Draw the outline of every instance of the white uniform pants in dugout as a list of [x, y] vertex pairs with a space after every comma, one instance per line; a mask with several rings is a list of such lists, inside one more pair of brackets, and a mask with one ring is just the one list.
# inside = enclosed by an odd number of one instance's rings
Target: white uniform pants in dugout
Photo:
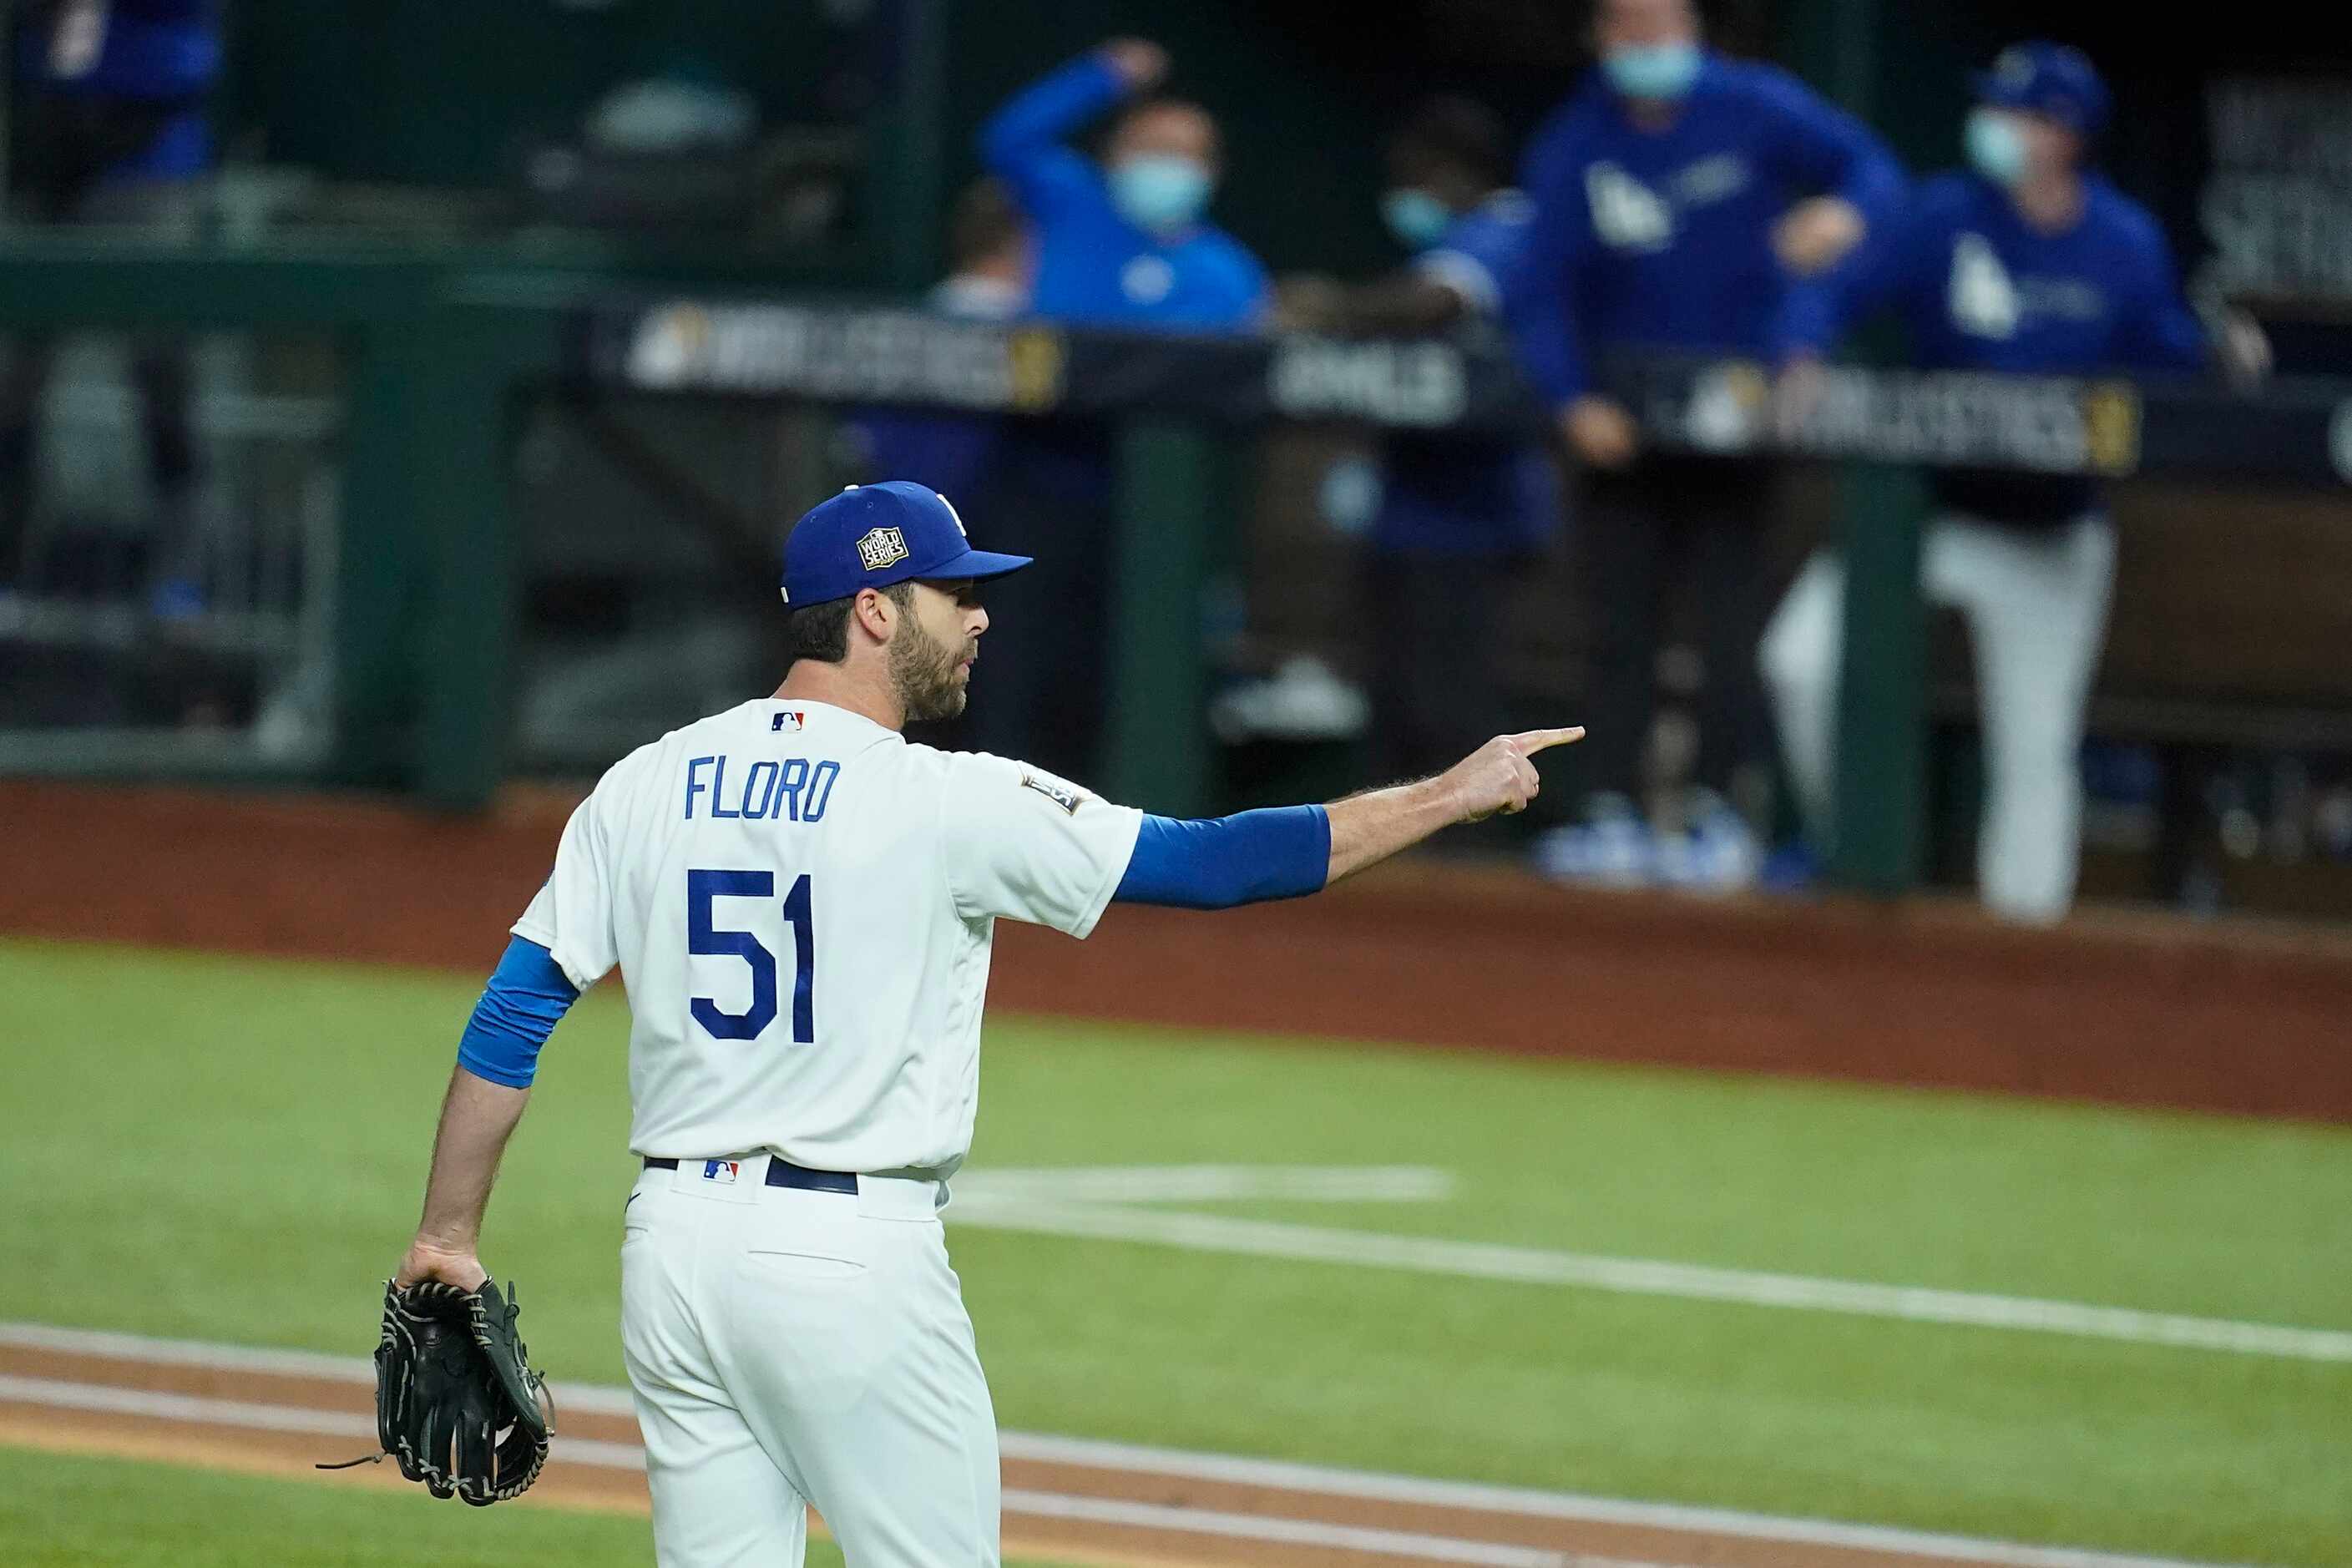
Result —
[[[1959, 609], [1968, 619], [1982, 710], [1986, 788], [1978, 853], [1979, 884], [1986, 905], [2008, 918], [2043, 922], [2062, 918], [2072, 901], [2077, 875], [2082, 804], [2079, 759], [2087, 695], [2104, 637], [2114, 578], [2116, 544], [2112, 524], [2095, 514], [2047, 531], [1999, 526], [1956, 514], [1932, 521], [1922, 542], [1921, 585], [1931, 603]], [[1842, 558], [1823, 551], [1810, 560], [1770, 620], [1759, 655], [1792, 781], [1817, 831], [1828, 823], [1833, 784], [1846, 572]]]
[[725, 1162], [682, 1160], [677, 1170], [646, 1169], [626, 1207], [622, 1257], [624, 1352], [646, 1451], [657, 1560], [663, 1568], [798, 1568], [805, 1551], [806, 1505], [813, 1503], [856, 1568], [993, 1568], [999, 1562], [1000, 1472], [994, 1415], [938, 1215], [939, 1183], [863, 1175], [855, 1194], [765, 1185], [766, 1154]]

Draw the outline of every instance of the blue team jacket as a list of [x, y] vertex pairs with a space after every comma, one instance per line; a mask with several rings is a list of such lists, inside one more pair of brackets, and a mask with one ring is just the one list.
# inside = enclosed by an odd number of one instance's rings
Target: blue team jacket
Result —
[[[2027, 224], [2006, 192], [1973, 173], [1954, 172], [1928, 180], [1831, 284], [1796, 302], [1786, 321], [1789, 347], [1823, 353], [1864, 318], [1890, 310], [1907, 330], [1911, 364], [1923, 368], [2069, 375], [2189, 372], [2200, 366], [2207, 344], [2202, 326], [2183, 300], [2168, 243], [2152, 216], [2100, 175], [2086, 175], [2084, 212], [2071, 228], [2048, 234]], [[2042, 524], [2064, 521], [2098, 506], [2099, 489], [2090, 479], [1948, 469], [1937, 474], [1934, 485], [1945, 505], [2004, 522]]]
[[16, 49], [16, 79], [47, 92], [156, 100], [192, 100], [209, 89], [220, 72], [222, 58], [215, 0], [113, 0], [102, 19], [102, 46], [89, 66], [68, 76], [56, 69], [52, 51], [54, 23], [45, 16], [23, 19]]
[[1507, 311], [1522, 361], [1539, 391], [1559, 404], [1589, 390], [1593, 359], [1614, 350], [1654, 346], [1769, 356], [1794, 287], [1770, 252], [1770, 228], [1792, 202], [1811, 195], [1841, 194], [1874, 224], [1895, 206], [1904, 187], [1900, 167], [1869, 130], [1778, 68], [1709, 56], [1673, 124], [1656, 132], [1635, 127], [1619, 97], [1598, 70], [1539, 128], [1525, 156], [1522, 184], [1537, 210]]
[[1039, 317], [1078, 323], [1200, 331], [1245, 331], [1256, 325], [1267, 297], [1265, 269], [1244, 247], [1213, 225], [1199, 223], [1169, 237], [1151, 235], [1127, 222], [1113, 206], [1102, 172], [1094, 161], [1062, 144], [1063, 139], [1124, 97], [1125, 81], [1101, 56], [1089, 54], [1042, 79], [1005, 104], [982, 126], [979, 145], [985, 166], [1008, 183], [1037, 234], [1032, 310]]
[[114, 0], [104, 14], [100, 46], [94, 58], [68, 71], [59, 70], [54, 48], [56, 17], [45, 11], [19, 22], [14, 74], [29, 94], [116, 99], [184, 108], [163, 123], [148, 144], [106, 169], [106, 181], [177, 179], [201, 173], [212, 163], [212, 139], [199, 101], [215, 84], [223, 64], [216, 0]]
[[[1524, 446], [1398, 432], [1386, 442], [1382, 501], [1372, 528], [1372, 544], [1385, 552], [1454, 556], [1493, 556], [1534, 548], [1557, 528], [1559, 504], [1555, 469], [1542, 451]], [[1413, 270], [1455, 291], [1476, 324], [1491, 323], [1519, 258], [1533, 209], [1521, 193], [1504, 190], [1455, 217], [1433, 244], [1414, 257]]]

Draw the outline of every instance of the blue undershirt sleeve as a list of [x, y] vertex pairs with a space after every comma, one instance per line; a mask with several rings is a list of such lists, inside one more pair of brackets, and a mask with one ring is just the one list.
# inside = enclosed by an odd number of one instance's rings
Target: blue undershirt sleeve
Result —
[[1330, 844], [1328, 813], [1319, 805], [1249, 811], [1217, 819], [1187, 820], [1145, 816], [1126, 871], [1112, 898], [1118, 901], [1204, 910], [1303, 896], [1320, 890], [1328, 880]]
[[513, 938], [476, 1006], [460, 1040], [457, 1064], [478, 1078], [511, 1088], [527, 1088], [532, 1083], [540, 1049], [578, 994], [546, 948], [520, 936]]

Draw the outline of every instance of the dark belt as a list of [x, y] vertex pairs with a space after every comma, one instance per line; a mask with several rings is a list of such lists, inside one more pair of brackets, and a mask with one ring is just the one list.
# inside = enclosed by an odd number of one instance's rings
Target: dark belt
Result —
[[[857, 1177], [853, 1173], [815, 1170], [799, 1166], [772, 1154], [769, 1160], [764, 1179], [764, 1185], [844, 1194], [854, 1195], [857, 1193]], [[646, 1169], [677, 1170], [681, 1164], [677, 1158], [647, 1157], [643, 1163]], [[698, 1160], [688, 1163], [705, 1163]]]

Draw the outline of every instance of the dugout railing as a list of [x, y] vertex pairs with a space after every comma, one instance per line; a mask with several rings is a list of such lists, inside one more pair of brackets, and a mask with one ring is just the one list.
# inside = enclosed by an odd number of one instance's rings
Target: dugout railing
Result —
[[[940, 320], [908, 311], [853, 311], [793, 303], [677, 300], [601, 307], [579, 323], [574, 365], [587, 386], [666, 395], [887, 404], [1030, 417], [1073, 416], [1118, 421], [1123, 428], [1108, 789], [1168, 811], [1212, 805], [1213, 743], [1200, 718], [1204, 681], [1198, 615], [1215, 439], [1273, 421], [1355, 422], [1376, 429], [1542, 437], [1545, 419], [1500, 348], [1446, 341], [1347, 341], [1311, 337], [1204, 340]], [[1840, 464], [1842, 540], [1850, 567], [1835, 868], [1848, 884], [1893, 892], [1918, 880], [1926, 849], [1927, 611], [1916, 590], [1921, 466], [1944, 464], [2063, 474], [2197, 476], [2347, 494], [2352, 477], [2352, 382], [2295, 378], [2242, 395], [2206, 383], [2012, 376], [1834, 367], [1823, 373], [1801, 413], [1776, 401], [1764, 368], [1742, 362], [1660, 358], [1611, 367], [1611, 377], [1656, 447], [1727, 455], [1769, 450]]]
[[[1538, 435], [1545, 421], [1503, 352], [1453, 341], [1199, 340], [963, 321], [813, 295], [798, 299], [612, 299], [610, 279], [481, 256], [437, 258], [318, 250], [206, 254], [44, 238], [0, 247], [0, 328], [295, 328], [331, 334], [349, 354], [333, 570], [331, 742], [299, 776], [406, 789], [446, 809], [479, 807], [506, 771], [522, 581], [508, 482], [519, 394], [534, 390], [588, 404], [610, 395], [909, 406], [1028, 417], [1086, 416], [1117, 426], [1119, 472], [1107, 790], [1164, 812], [1204, 811], [1217, 805], [1199, 605], [1216, 494], [1215, 445], [1237, 430], [1291, 420], [1469, 435]], [[1727, 453], [1771, 447], [1841, 463], [1851, 600], [1841, 755], [1839, 871], [1852, 884], [1894, 891], [1916, 880], [1923, 841], [1926, 614], [1916, 589], [1918, 507], [1912, 466], [1943, 462], [2063, 473], [2225, 475], [2251, 483], [2344, 492], [2352, 465], [2352, 381], [2281, 381], [2249, 397], [2206, 386], [1832, 369], [1804, 419], [1783, 426], [1760, 369], [1742, 363], [1663, 362], [1616, 367], [1617, 382], [1659, 447]]]

